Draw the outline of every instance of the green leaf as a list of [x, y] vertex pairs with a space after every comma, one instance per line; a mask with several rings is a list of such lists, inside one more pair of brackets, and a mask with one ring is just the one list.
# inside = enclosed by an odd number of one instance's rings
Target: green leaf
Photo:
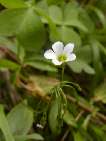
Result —
[[103, 67], [101, 61], [100, 50], [98, 41], [94, 40], [92, 40], [91, 43], [92, 48], [93, 60], [93, 65], [96, 73], [95, 78], [95, 82], [99, 82], [99, 81], [103, 76]]
[[77, 57], [77, 60], [82, 60], [87, 63], [91, 63], [93, 59], [92, 56], [92, 49], [90, 45], [86, 45], [84, 46], [82, 48], [82, 46], [78, 48], [75, 48], [75, 53]]
[[79, 20], [79, 11], [80, 13], [79, 7], [75, 4], [77, 3], [72, 2], [74, 3], [70, 3], [66, 4], [65, 8], [64, 9], [64, 19], [63, 17], [64, 21], [63, 19], [63, 25], [77, 27], [79, 29], [83, 30], [85, 32], [89, 31], [88, 30], [84, 24]]
[[92, 116], [90, 113], [89, 116], [88, 114], [86, 118], [85, 118], [83, 123], [82, 126], [85, 130], [87, 130], [90, 120]]
[[92, 6], [88, 7], [93, 11], [96, 13], [94, 14], [96, 14], [103, 25], [105, 28], [106, 23], [105, 16], [103, 12], [99, 9], [96, 7]]
[[38, 52], [41, 48], [43, 44], [44, 46], [45, 38], [45, 30], [43, 25], [41, 21], [40, 20], [39, 16], [36, 14], [34, 10], [30, 8], [30, 9], [27, 10], [24, 16], [24, 18], [20, 25], [19, 30], [17, 34], [18, 41], [26, 48], [28, 49], [26, 50], [30, 50]]
[[80, 9], [79, 18], [79, 19], [84, 26], [88, 29], [89, 33], [92, 33], [94, 31], [95, 27], [94, 23], [90, 16], [89, 16], [87, 11], [83, 8], [84, 9]]
[[99, 46], [98, 46], [100, 49], [101, 53], [103, 53], [106, 57], [106, 49], [104, 45], [102, 43], [98, 42], [99, 44]]
[[46, 13], [48, 13], [49, 6], [48, 5], [46, 1], [47, 0], [42, 0], [44, 1], [38, 1], [36, 4], [37, 8], [43, 9], [42, 10]]
[[3, 110], [3, 106], [1, 104], [0, 106], [0, 128], [2, 131], [4, 135], [6, 141], [15, 141], [14, 137], [13, 136], [9, 127], [8, 122], [6, 118]]
[[[55, 37], [55, 36], [58, 37], [59, 36], [57, 31], [56, 26], [48, 14], [49, 13], [47, 9], [46, 11], [44, 7], [44, 10], [42, 7], [42, 9], [38, 7], [36, 7], [34, 8], [37, 13], [42, 17], [42, 22], [47, 24], [47, 22], [50, 28], [50, 34]], [[48, 8], [48, 7], [47, 6], [47, 8]]]
[[21, 24], [22, 20], [23, 21], [26, 10], [27, 9], [8, 9], [10, 10], [6, 9], [8, 10], [2, 10], [4, 11], [0, 12], [0, 36], [12, 36], [16, 34], [19, 30], [19, 28]]
[[89, 74], [95, 74], [95, 71], [92, 67], [82, 60], [78, 60], [71, 62], [67, 63], [70, 69], [71, 68], [74, 72], [78, 73], [82, 73], [80, 72], [84, 71]]
[[105, 105], [106, 103], [106, 82], [102, 83], [99, 87], [97, 87], [94, 93], [94, 100], [96, 101], [100, 101], [104, 103]]
[[82, 67], [83, 67], [81, 63], [82, 62], [80, 62], [78, 60], [71, 62], [67, 63], [70, 69], [73, 69], [71, 70], [77, 73], [81, 73], [82, 71]]
[[8, 69], [15, 70], [19, 68], [20, 66], [17, 64], [9, 60], [4, 59], [0, 59], [0, 70], [1, 68], [6, 69], [4, 68]]
[[47, 3], [50, 5], [57, 4], [55, 5], [60, 4], [65, 0], [47, 0]]
[[0, 0], [0, 2], [4, 7], [9, 8], [23, 8], [27, 7], [27, 6], [24, 1], [25, 0]]
[[103, 10], [104, 13], [106, 10], [106, 1], [105, 0], [99, 1], [100, 0], [96, 1], [96, 7], [97, 7], [102, 10]]
[[[22, 46], [23, 46], [28, 49], [35, 51], [41, 50], [40, 49], [45, 41], [45, 32], [43, 24], [41, 22], [39, 17], [35, 12], [33, 8], [28, 8], [24, 9], [15, 9], [5, 10], [0, 13], [0, 35], [3, 36], [13, 36], [17, 35], [18, 40]], [[38, 50], [35, 50], [36, 47]]]
[[83, 63], [83, 68], [86, 73], [91, 74], [95, 74], [95, 70], [89, 65], [85, 63]]
[[24, 61], [24, 59], [26, 54], [25, 50], [21, 45], [17, 45], [17, 49], [18, 47], [17, 51], [18, 49], [17, 54], [17, 55], [21, 62], [22, 64]]
[[57, 71], [57, 70], [55, 66], [45, 61], [36, 60], [34, 61], [28, 61], [24, 64], [32, 67], [34, 68], [37, 69], [44, 71], [55, 72]]
[[84, 24], [78, 20], [73, 20], [73, 19], [70, 21], [66, 21], [65, 20], [64, 25], [68, 26], [72, 26], [77, 28], [85, 32], [88, 32], [88, 30]]
[[81, 134], [81, 133], [77, 131], [78, 132], [74, 132], [74, 141], [85, 141], [85, 140]]
[[93, 123], [91, 126], [90, 124], [90, 128], [92, 132], [92, 134], [95, 140], [100, 141], [105, 141], [105, 137], [104, 139], [105, 135], [104, 137], [105, 133], [105, 132], [102, 131], [104, 130], [101, 130], [100, 126], [96, 125], [94, 127]]
[[0, 37], [0, 46], [4, 48], [7, 48], [16, 54], [17, 54], [17, 49], [16, 44], [12, 41], [5, 37]]
[[53, 21], [54, 23], [58, 24], [62, 24], [62, 13], [61, 8], [55, 5], [53, 5], [49, 7], [49, 13], [50, 17]]
[[74, 140], [75, 141], [94, 141], [93, 136], [90, 135], [88, 131], [87, 131], [82, 128], [79, 129], [81, 130], [74, 132], [76, 131], [73, 132]]
[[66, 111], [64, 114], [63, 118], [66, 123], [71, 126], [76, 127], [77, 127], [77, 125], [75, 119], [71, 113], [68, 112], [70, 111]]
[[28, 107], [28, 106], [23, 103], [19, 103], [21, 104], [16, 105], [10, 112], [7, 116], [8, 122], [11, 130], [14, 135], [26, 135], [29, 131], [32, 125], [33, 121], [33, 111], [29, 108]]
[[73, 4], [67, 4], [65, 7], [64, 11], [64, 15], [63, 17], [62, 11], [63, 10], [59, 7], [55, 5], [50, 6], [49, 9], [49, 13], [50, 17], [56, 25], [63, 25], [77, 27], [79, 29], [84, 30], [82, 31], [87, 32], [88, 30], [84, 24], [80, 22], [80, 20], [78, 18], [79, 9], [77, 7], [73, 6], [71, 5]]
[[69, 2], [69, 3], [65, 5], [64, 10], [64, 21], [67, 22], [72, 21], [70, 20], [78, 19], [79, 11], [79, 9], [78, 4], [77, 6], [75, 2]]
[[52, 100], [51, 107], [48, 118], [49, 122], [49, 125], [51, 130], [54, 135], [58, 135], [60, 132], [59, 123], [60, 125], [59, 120], [59, 111], [60, 113], [59, 109], [60, 111], [59, 104], [60, 106], [60, 101], [58, 98], [56, 99], [53, 101]]
[[33, 140], [31, 139], [36, 140], [44, 140], [44, 139], [40, 134], [36, 133], [28, 135], [23, 135], [15, 136], [16, 141], [22, 141]]
[[72, 28], [64, 26], [60, 26], [62, 27], [57, 27], [57, 30], [59, 34], [59, 37], [53, 36], [51, 36], [51, 40], [55, 42], [55, 41], [59, 40], [64, 42], [65, 43], [69, 43], [70, 42], [75, 43], [76, 46], [80, 46], [81, 44], [81, 39], [78, 33], [73, 30]]

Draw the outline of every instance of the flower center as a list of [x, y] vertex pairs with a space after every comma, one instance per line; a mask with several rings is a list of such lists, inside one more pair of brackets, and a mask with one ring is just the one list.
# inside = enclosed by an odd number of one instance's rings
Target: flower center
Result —
[[63, 62], [65, 62], [67, 60], [67, 56], [64, 54], [62, 54], [58, 56], [58, 61]]

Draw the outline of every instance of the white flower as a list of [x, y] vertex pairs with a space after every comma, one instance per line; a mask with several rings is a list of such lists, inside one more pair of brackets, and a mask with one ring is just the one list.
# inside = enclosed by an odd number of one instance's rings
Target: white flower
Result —
[[70, 61], [74, 61], [76, 59], [76, 55], [73, 53], [74, 45], [73, 43], [69, 43], [64, 47], [63, 43], [59, 41], [55, 42], [52, 46], [52, 49], [50, 49], [46, 51], [45, 50], [44, 57], [47, 59], [51, 59], [53, 63], [53, 64], [57, 65], [61, 65], [62, 63]]

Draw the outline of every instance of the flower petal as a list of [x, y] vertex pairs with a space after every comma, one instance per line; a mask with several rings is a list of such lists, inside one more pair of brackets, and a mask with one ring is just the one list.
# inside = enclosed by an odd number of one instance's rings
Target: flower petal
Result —
[[53, 64], [57, 65], [61, 65], [63, 63], [57, 60], [58, 59], [54, 59], [52, 60]]
[[68, 43], [64, 48], [64, 52], [69, 53], [71, 53], [72, 52], [74, 48], [74, 44], [72, 43]]
[[47, 59], [54, 59], [56, 56], [54, 52], [50, 49], [46, 51], [45, 50], [44, 57]]
[[76, 59], [76, 55], [73, 53], [67, 55], [67, 59], [66, 62], [69, 61], [74, 61]]
[[58, 41], [56, 42], [52, 45], [52, 47], [53, 51], [57, 54], [59, 54], [63, 53], [63, 50], [64, 46], [62, 42]]

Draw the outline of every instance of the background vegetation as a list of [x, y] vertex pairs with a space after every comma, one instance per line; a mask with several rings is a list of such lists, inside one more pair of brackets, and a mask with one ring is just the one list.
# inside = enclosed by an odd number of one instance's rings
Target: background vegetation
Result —
[[[106, 0], [0, 0], [0, 78], [0, 141], [29, 141], [34, 140], [57, 141], [106, 141], [106, 74], [106, 16], [105, 18], [106, 10]], [[64, 82], [60, 82], [61, 74], [61, 67], [56, 67], [50, 62], [43, 57], [44, 51], [52, 45], [56, 41], [61, 41], [65, 44], [70, 42], [75, 43], [75, 49], [74, 51], [77, 57], [76, 61], [67, 63], [65, 70]]]

